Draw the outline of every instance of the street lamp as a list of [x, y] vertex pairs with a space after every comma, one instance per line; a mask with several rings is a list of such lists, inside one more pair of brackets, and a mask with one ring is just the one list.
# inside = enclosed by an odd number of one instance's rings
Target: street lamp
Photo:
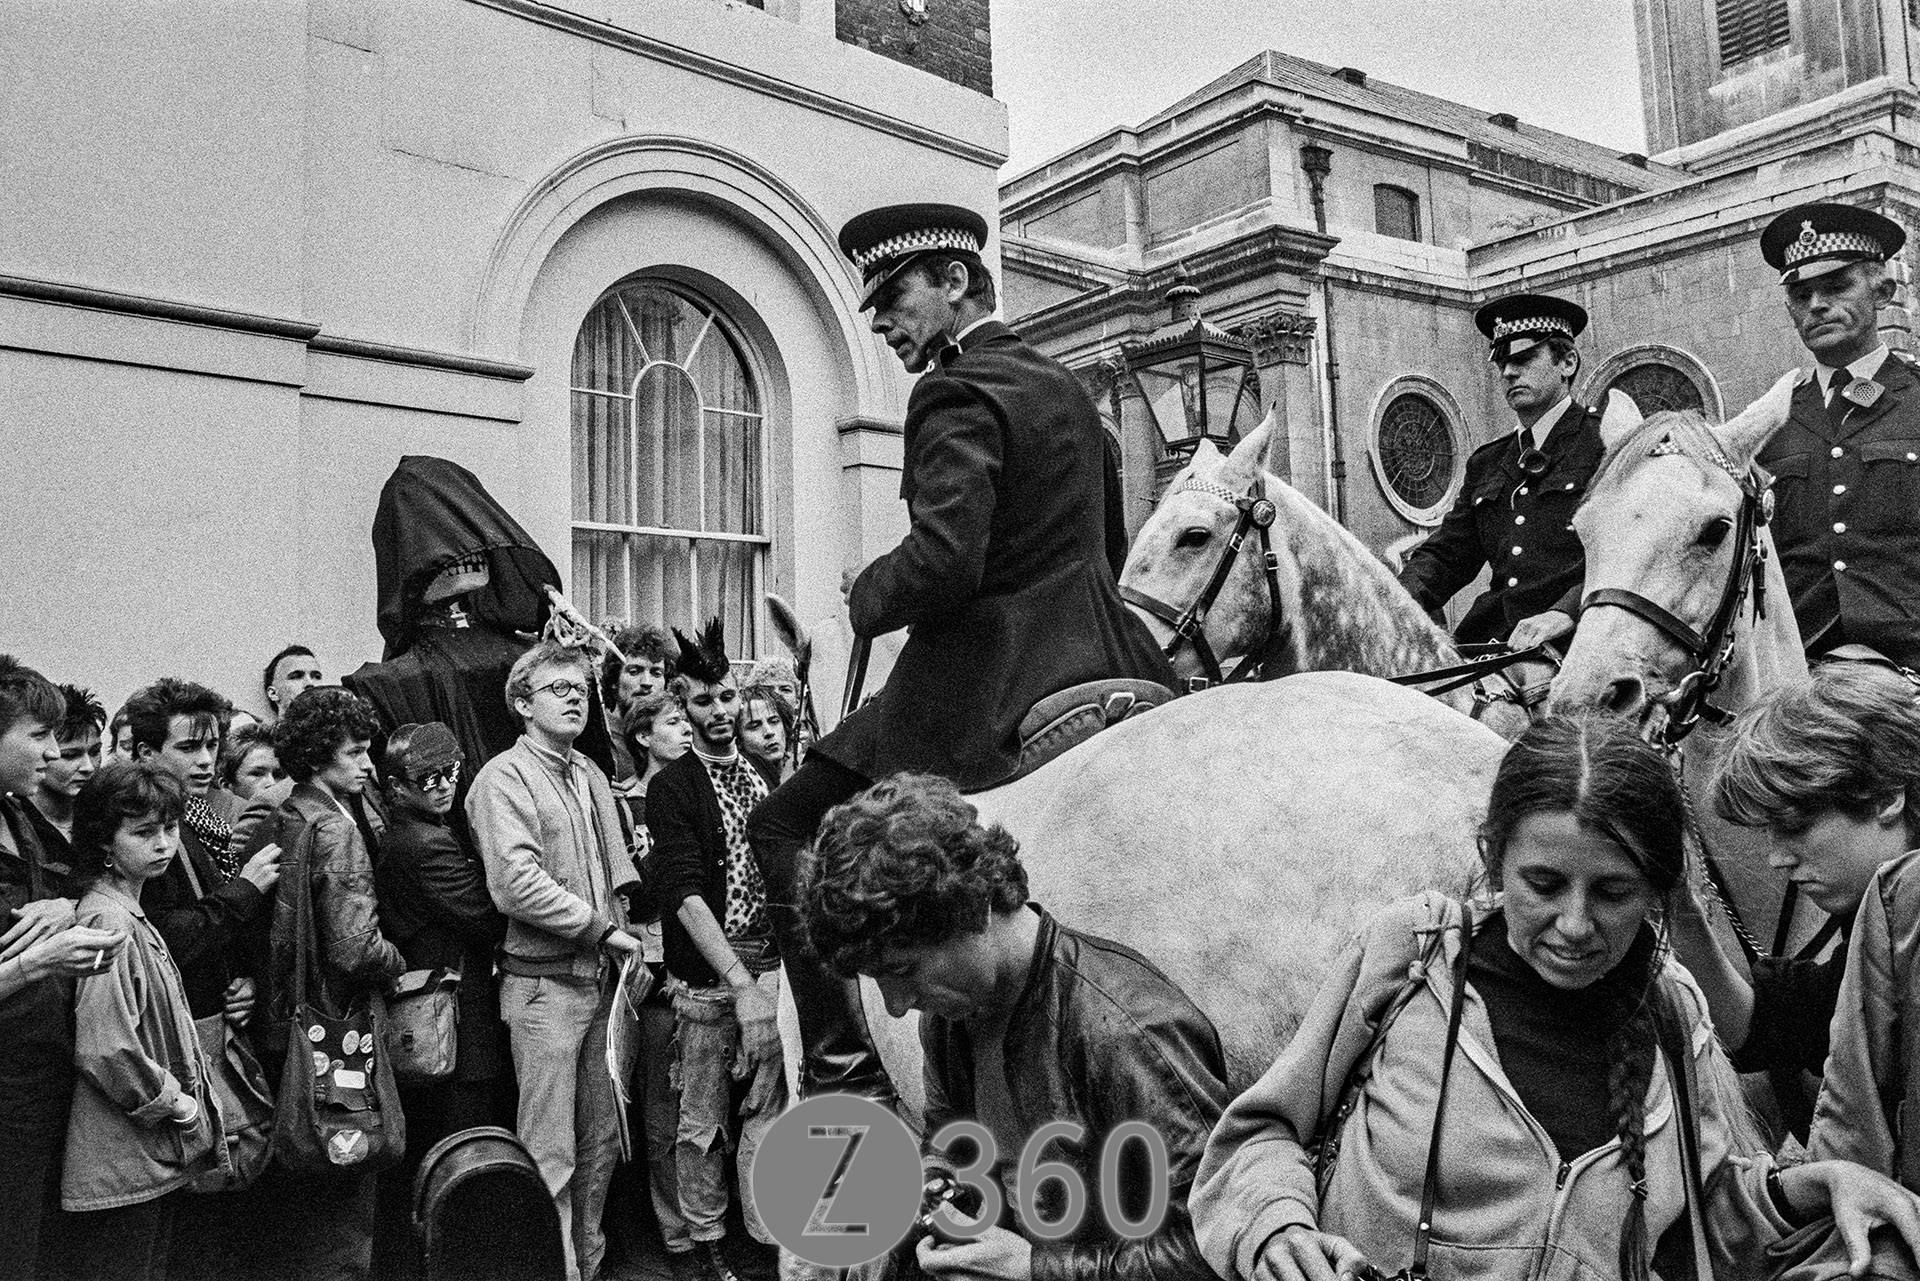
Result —
[[1206, 321], [1198, 308], [1201, 291], [1189, 282], [1183, 269], [1165, 296], [1171, 310], [1170, 323], [1145, 341], [1123, 348], [1122, 356], [1170, 456], [1189, 457], [1203, 438], [1228, 450], [1259, 416], [1258, 382], [1251, 349], [1244, 341]]

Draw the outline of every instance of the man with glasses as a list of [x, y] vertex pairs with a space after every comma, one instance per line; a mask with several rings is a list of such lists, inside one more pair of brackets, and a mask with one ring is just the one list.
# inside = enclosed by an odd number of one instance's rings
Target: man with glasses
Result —
[[1598, 410], [1575, 403], [1570, 394], [1581, 363], [1573, 341], [1587, 326], [1586, 311], [1572, 302], [1546, 295], [1518, 294], [1491, 301], [1476, 313], [1475, 323], [1491, 344], [1490, 361], [1501, 376], [1505, 398], [1516, 419], [1515, 429], [1478, 448], [1468, 459], [1465, 480], [1451, 509], [1436, 531], [1411, 552], [1398, 579], [1424, 608], [1436, 614], [1488, 566], [1491, 581], [1454, 632], [1461, 645], [1503, 641], [1517, 650], [1565, 638], [1572, 632], [1584, 575], [1584, 555], [1571, 519], [1603, 457]]
[[626, 864], [622, 825], [608, 778], [574, 746], [586, 724], [596, 681], [590, 658], [579, 650], [543, 641], [514, 661], [506, 685], [506, 703], [524, 724], [522, 736], [475, 775], [464, 804], [492, 899], [508, 921], [501, 959], [500, 1006], [520, 1087], [516, 1128], [556, 1203], [566, 1249], [568, 1281], [595, 1281], [606, 1248], [600, 1222], [618, 1150], [616, 1102], [605, 1065], [608, 1024], [620, 963], [642, 940], [629, 929], [619, 887], [635, 878]]

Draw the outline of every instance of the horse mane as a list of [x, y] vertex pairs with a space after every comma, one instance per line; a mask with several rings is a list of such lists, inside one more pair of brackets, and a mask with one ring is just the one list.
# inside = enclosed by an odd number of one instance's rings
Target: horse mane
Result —
[[1459, 661], [1449, 637], [1424, 614], [1386, 565], [1352, 533], [1295, 488], [1268, 471], [1268, 495], [1283, 511], [1284, 538], [1297, 567], [1297, 585], [1283, 582], [1283, 593], [1295, 586], [1299, 599], [1282, 602], [1282, 616], [1301, 670], [1343, 669], [1385, 677], [1435, 669]]
[[1642, 420], [1606, 451], [1590, 485], [1582, 505], [1617, 485], [1635, 464], [1652, 456], [1654, 448], [1669, 441], [1678, 452], [1692, 459], [1713, 466], [1716, 458], [1724, 458], [1724, 446], [1703, 415], [1695, 410], [1658, 411]]

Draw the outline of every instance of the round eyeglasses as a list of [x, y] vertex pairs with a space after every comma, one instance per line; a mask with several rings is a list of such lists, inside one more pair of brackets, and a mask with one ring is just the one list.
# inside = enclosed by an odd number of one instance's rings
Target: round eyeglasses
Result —
[[592, 688], [589, 684], [568, 680], [556, 680], [546, 685], [535, 687], [531, 692], [535, 693], [544, 691], [559, 699], [566, 699], [577, 696], [584, 697], [590, 693]]

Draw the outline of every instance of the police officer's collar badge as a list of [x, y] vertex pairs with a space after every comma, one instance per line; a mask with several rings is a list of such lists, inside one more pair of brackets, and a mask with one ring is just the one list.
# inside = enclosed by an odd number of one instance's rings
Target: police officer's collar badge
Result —
[[1556, 337], [1575, 338], [1586, 328], [1588, 317], [1584, 309], [1569, 300], [1542, 294], [1514, 294], [1493, 300], [1475, 312], [1475, 324], [1490, 342], [1490, 360], [1497, 362], [1524, 353], [1540, 342]]
[[888, 206], [859, 215], [847, 222], [838, 236], [840, 249], [862, 275], [860, 310], [872, 308], [881, 290], [923, 254], [940, 251], [978, 256], [984, 249], [989, 231], [984, 218], [972, 210], [950, 204], [915, 203]]
[[1868, 209], [1836, 203], [1822, 202], [1796, 206], [1773, 218], [1761, 235], [1761, 252], [1768, 264], [1782, 273], [1780, 283], [1789, 284], [1837, 271], [1857, 262], [1884, 262], [1897, 254], [1905, 243], [1906, 231], [1900, 224]]
[[1870, 379], [1854, 378], [1842, 388], [1840, 394], [1849, 401], [1863, 408], [1870, 407], [1880, 398], [1884, 391], [1882, 385]]

